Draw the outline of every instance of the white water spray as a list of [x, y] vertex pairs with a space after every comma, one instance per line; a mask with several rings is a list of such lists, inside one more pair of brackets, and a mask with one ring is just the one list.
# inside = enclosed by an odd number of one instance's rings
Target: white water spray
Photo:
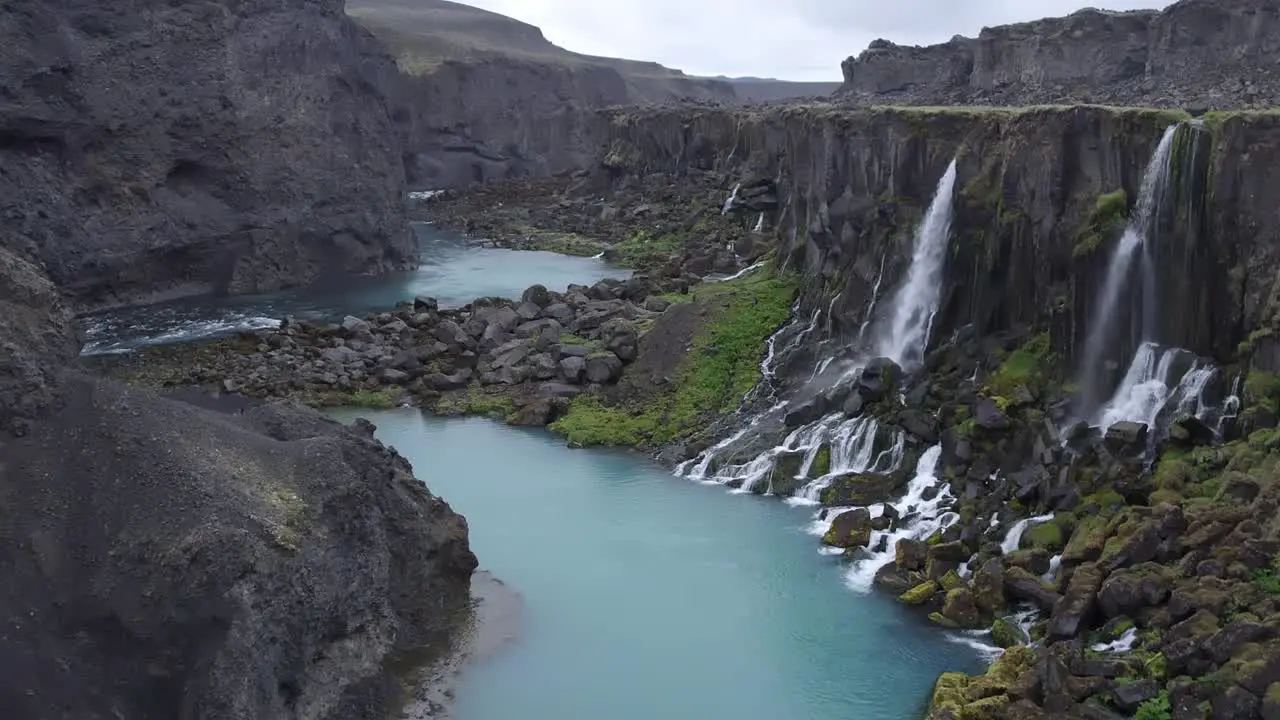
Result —
[[1054, 514], [1047, 514], [1030, 518], [1025, 518], [1018, 521], [1012, 526], [1001, 544], [1001, 550], [1004, 555], [1010, 554], [1018, 550], [1022, 537], [1027, 529], [1034, 525], [1045, 523], [1053, 519]]
[[942, 273], [951, 224], [954, 190], [957, 174], [957, 163], [953, 159], [939, 184], [937, 190], [916, 236], [913, 257], [906, 281], [895, 296], [892, 323], [878, 343], [878, 354], [892, 359], [904, 366], [917, 364], [922, 361], [928, 340], [928, 335], [941, 293]]
[[[1166, 182], [1170, 175], [1173, 143], [1178, 125], [1172, 125], [1165, 132], [1145, 171], [1137, 203], [1121, 238], [1110, 258], [1104, 281], [1091, 321], [1083, 352], [1080, 375], [1085, 388], [1083, 411], [1091, 413], [1098, 402], [1096, 383], [1100, 373], [1103, 356], [1112, 339], [1112, 335], [1118, 321], [1117, 307], [1122, 292], [1129, 284], [1130, 269], [1137, 251], [1144, 245], [1157, 217]], [[1149, 269], [1143, 272], [1144, 283], [1154, 283], [1154, 273]], [[1154, 328], [1144, 326], [1142, 340], [1148, 340]], [[1146, 288], [1144, 296], [1154, 298], [1154, 288]], [[1143, 258], [1149, 260], [1150, 254], [1144, 251]]]
[[741, 185], [741, 183], [739, 183], [734, 186], [730, 196], [726, 200], [722, 208], [722, 215], [728, 214], [733, 208], [736, 202]]
[[[877, 571], [894, 561], [897, 543], [903, 539], [924, 540], [938, 530], [948, 527], [958, 521], [959, 516], [947, 509], [954, 500], [947, 486], [940, 487], [932, 499], [926, 500], [925, 496], [929, 490], [939, 484], [936, 471], [941, 454], [941, 445], [934, 445], [921, 456], [917, 465], [915, 475], [909, 484], [905, 495], [896, 502], [890, 504], [902, 519], [898, 527], [886, 532], [873, 532], [869, 548], [875, 548], [884, 545], [884, 551], [866, 550], [864, 556], [853, 563], [846, 573], [846, 584], [853, 590], [864, 593], [871, 591]], [[876, 506], [874, 516], [883, 514], [883, 506]], [[833, 509], [828, 515], [836, 514]]]

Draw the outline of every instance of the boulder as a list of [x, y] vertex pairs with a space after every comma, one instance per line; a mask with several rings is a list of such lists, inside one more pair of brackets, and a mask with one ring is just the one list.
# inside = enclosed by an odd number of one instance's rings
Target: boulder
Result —
[[1004, 590], [1010, 598], [1017, 600], [1024, 600], [1032, 603], [1046, 612], [1052, 611], [1061, 599], [1060, 595], [1044, 585], [1040, 578], [1019, 567], [1005, 567], [1003, 573], [1003, 584]]
[[616, 324], [602, 329], [601, 339], [604, 347], [626, 363], [636, 357], [638, 345], [638, 337], [634, 330], [628, 326]]
[[660, 313], [665, 311], [670, 307], [671, 302], [659, 296], [649, 296], [643, 305], [647, 311]]
[[1024, 630], [1006, 618], [995, 618], [991, 628], [992, 641], [997, 647], [1006, 648], [1030, 644], [1030, 638]]
[[981, 625], [980, 615], [971, 590], [966, 587], [957, 587], [948, 591], [941, 612], [942, 616], [953, 622], [957, 627], [966, 628], [975, 628]]
[[522, 294], [521, 299], [522, 304], [531, 304], [544, 309], [552, 303], [552, 298], [550, 293], [544, 285], [539, 284], [535, 284], [526, 289]]
[[991, 431], [1001, 431], [1006, 429], [1011, 425], [1008, 417], [1000, 408], [995, 401], [981, 396], [977, 401], [975, 410], [974, 421], [978, 427]]
[[1050, 618], [1047, 632], [1050, 637], [1058, 639], [1071, 639], [1087, 628], [1087, 623], [1092, 619], [1097, 607], [1097, 595], [1105, 577], [1103, 571], [1096, 563], [1085, 563], [1076, 568], [1072, 574], [1063, 597], [1055, 604]]
[[588, 382], [595, 383], [607, 383], [612, 382], [620, 376], [623, 365], [622, 361], [611, 352], [591, 354], [585, 360], [585, 375]]
[[830, 528], [823, 538], [823, 542], [829, 545], [842, 548], [865, 547], [869, 544], [872, 532], [870, 512], [864, 508], [859, 508], [841, 513], [835, 517]]
[[826, 407], [825, 398], [818, 396], [807, 400], [788, 409], [784, 417], [784, 424], [789, 428], [799, 427], [816, 421], [826, 414]]
[[1130, 455], [1138, 454], [1145, 450], [1148, 432], [1148, 426], [1144, 423], [1140, 423], [1129, 421], [1120, 421], [1113, 424], [1106, 429], [1104, 440], [1108, 450], [1115, 454]]
[[568, 383], [581, 383], [585, 376], [586, 368], [586, 361], [583, 357], [571, 356], [561, 358], [559, 365], [561, 375]]
[[895, 563], [899, 569], [908, 570], [920, 570], [924, 568], [927, 557], [927, 545], [921, 541], [904, 538], [899, 540], [895, 546]]
[[855, 473], [836, 477], [821, 493], [821, 501], [824, 506], [866, 506], [891, 501], [897, 497], [902, 478], [896, 474]]
[[906, 410], [899, 415], [899, 423], [908, 433], [918, 438], [926, 444], [931, 445], [938, 442], [939, 436], [938, 422], [935, 417], [919, 410]]
[[874, 358], [863, 369], [858, 382], [859, 389], [865, 400], [875, 402], [888, 396], [896, 390], [901, 376], [901, 368], [896, 362], [888, 358]]

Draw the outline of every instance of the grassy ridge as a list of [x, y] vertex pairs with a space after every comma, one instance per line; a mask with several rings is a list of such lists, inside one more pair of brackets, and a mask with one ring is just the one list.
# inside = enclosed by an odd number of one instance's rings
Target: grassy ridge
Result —
[[775, 275], [762, 270], [735, 280], [698, 286], [696, 302], [705, 308], [707, 315], [681, 368], [675, 385], [640, 408], [608, 407], [595, 394], [576, 397], [567, 414], [550, 426], [553, 431], [565, 436], [572, 446], [604, 445], [638, 447], [653, 447], [695, 434], [713, 419], [736, 409], [744, 396], [760, 381], [759, 363], [768, 337], [787, 319], [799, 282], [793, 275]]

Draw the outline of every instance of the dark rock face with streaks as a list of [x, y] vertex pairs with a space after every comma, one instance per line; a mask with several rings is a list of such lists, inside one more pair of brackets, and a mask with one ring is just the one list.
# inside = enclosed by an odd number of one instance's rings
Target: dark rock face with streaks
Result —
[[55, 283], [68, 291], [82, 308], [142, 300], [159, 295], [263, 291], [304, 282], [329, 271], [365, 272], [401, 267], [412, 258], [412, 239], [403, 218], [403, 168], [384, 88], [395, 66], [367, 33], [343, 15], [341, 0], [285, 0], [95, 3], [77, 0], [0, 5], [0, 232], [19, 254], [42, 261]]
[[995, 105], [1072, 104], [1082, 103], [1201, 108], [1271, 107], [1280, 97], [1280, 75], [1269, 61], [1280, 49], [1280, 8], [1268, 0], [1183, 0], [1162, 11], [1109, 12], [1087, 8], [1066, 17], [982, 29], [978, 39], [957, 37], [948, 42], [926, 47], [907, 47], [882, 39], [843, 63], [844, 84], [839, 93], [847, 101], [940, 105], [965, 104]]
[[27, 435], [0, 445], [0, 487], [8, 520], [0, 531], [0, 564], [9, 580], [0, 594], [4, 638], [0, 663], [11, 670], [0, 681], [0, 709], [6, 717], [79, 718], [387, 718], [403, 692], [390, 663], [395, 654], [437, 655], [447, 650], [451, 631], [467, 610], [469, 581], [477, 562], [468, 548], [466, 522], [417, 480], [405, 460], [370, 437], [371, 426], [348, 429], [307, 409], [269, 404], [226, 415], [99, 381], [69, 378], [61, 410], [44, 414]]

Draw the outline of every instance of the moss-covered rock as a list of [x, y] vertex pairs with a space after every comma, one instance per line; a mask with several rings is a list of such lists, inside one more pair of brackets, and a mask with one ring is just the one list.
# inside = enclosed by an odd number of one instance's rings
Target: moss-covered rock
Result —
[[823, 476], [830, 472], [831, 458], [831, 447], [827, 444], [823, 444], [818, 450], [810, 467], [808, 475], [812, 480]]
[[1009, 648], [1030, 643], [1030, 636], [1015, 624], [1006, 618], [996, 618], [992, 625], [992, 641], [998, 647]]
[[904, 604], [914, 606], [924, 604], [931, 600], [941, 589], [940, 585], [935, 581], [930, 580], [917, 585], [904, 593], [898, 596], [898, 601]]
[[981, 626], [981, 615], [977, 607], [972, 591], [962, 586], [948, 590], [940, 613], [956, 626], [966, 628], [976, 628]]

